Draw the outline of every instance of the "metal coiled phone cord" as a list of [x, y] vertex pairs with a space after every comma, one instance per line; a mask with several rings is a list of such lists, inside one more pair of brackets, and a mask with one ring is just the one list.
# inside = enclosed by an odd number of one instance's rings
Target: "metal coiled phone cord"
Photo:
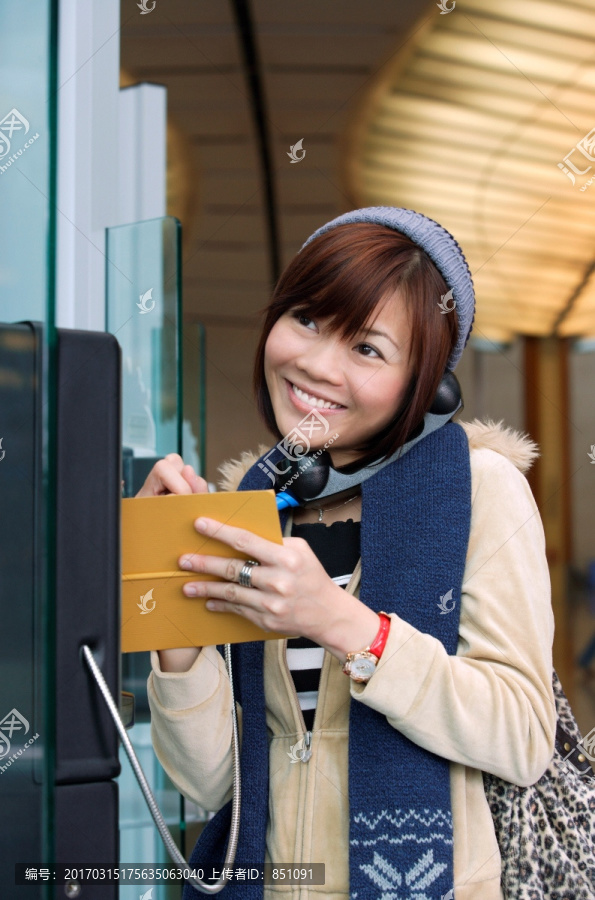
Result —
[[[165, 846], [173, 862], [182, 869], [187, 869], [189, 865], [179, 851], [165, 822], [139, 762], [109, 688], [94, 658], [92, 651], [86, 644], [81, 649], [109, 709], [146, 802]], [[233, 687], [231, 655], [231, 645], [225, 644], [225, 660], [231, 691], [233, 732], [232, 741], [233, 775], [233, 791], [232, 812], [229, 842], [223, 869], [233, 867], [237, 846], [239, 831], [241, 795], [241, 785], [239, 755], [239, 740], [236, 708]], [[207, 884], [194, 877], [184, 878], [195, 890], [210, 894], [218, 893], [224, 888], [229, 879], [222, 876], [215, 884]]]

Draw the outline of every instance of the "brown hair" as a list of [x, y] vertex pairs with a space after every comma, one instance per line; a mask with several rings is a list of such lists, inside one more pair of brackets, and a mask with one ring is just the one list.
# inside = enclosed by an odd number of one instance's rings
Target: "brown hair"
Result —
[[367, 223], [337, 226], [313, 240], [296, 255], [280, 277], [270, 302], [264, 311], [265, 319], [256, 354], [253, 382], [258, 408], [267, 426], [278, 439], [282, 438], [276, 423], [264, 372], [265, 344], [276, 321], [291, 309], [296, 309], [313, 318], [329, 318], [329, 325], [345, 340], [353, 339], [366, 324], [381, 300], [398, 291], [405, 302], [411, 328], [409, 363], [412, 373], [402, 404], [389, 424], [361, 446], [353, 449], [361, 454], [357, 462], [341, 467], [340, 471], [349, 472], [395, 452], [418, 430], [433, 400], [458, 335], [457, 314], [441, 314], [438, 304], [441, 296], [447, 293], [447, 285], [429, 256], [406, 236], [385, 226]]

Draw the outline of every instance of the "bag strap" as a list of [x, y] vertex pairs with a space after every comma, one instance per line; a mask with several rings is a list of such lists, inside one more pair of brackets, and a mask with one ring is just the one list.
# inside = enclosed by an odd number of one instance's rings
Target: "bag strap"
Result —
[[563, 757], [564, 761], [569, 763], [579, 776], [584, 777], [585, 775], [591, 777], [595, 776], [595, 774], [587, 758], [582, 751], [580, 744], [576, 742], [562, 726], [558, 718], [555, 740], [556, 751]]

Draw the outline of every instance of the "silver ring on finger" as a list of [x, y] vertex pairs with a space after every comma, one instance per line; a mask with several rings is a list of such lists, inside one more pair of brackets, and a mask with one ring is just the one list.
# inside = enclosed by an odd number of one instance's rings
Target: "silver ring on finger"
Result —
[[241, 587], [253, 588], [251, 577], [252, 568], [261, 564], [258, 562], [253, 560], [249, 560], [244, 563], [238, 577], [238, 582]]

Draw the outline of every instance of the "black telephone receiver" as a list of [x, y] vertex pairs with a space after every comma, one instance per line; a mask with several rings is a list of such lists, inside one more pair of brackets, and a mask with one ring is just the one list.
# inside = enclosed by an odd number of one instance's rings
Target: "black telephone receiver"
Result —
[[448, 371], [443, 375], [438, 387], [434, 400], [429, 410], [430, 413], [440, 415], [454, 414], [462, 400], [462, 395], [460, 385], [456, 377], [453, 372]]
[[[290, 494], [303, 504], [319, 496], [326, 486], [332, 466], [332, 457], [327, 449], [320, 453], [306, 454], [298, 458], [289, 460], [289, 469], [282, 474], [277, 475], [275, 481], [275, 491], [277, 492], [291, 480]], [[460, 385], [454, 373], [446, 372], [443, 376], [438, 387], [434, 400], [428, 412], [437, 415], [443, 415], [454, 414], [462, 400]], [[409, 440], [415, 437], [421, 432], [419, 427], [411, 434]]]

